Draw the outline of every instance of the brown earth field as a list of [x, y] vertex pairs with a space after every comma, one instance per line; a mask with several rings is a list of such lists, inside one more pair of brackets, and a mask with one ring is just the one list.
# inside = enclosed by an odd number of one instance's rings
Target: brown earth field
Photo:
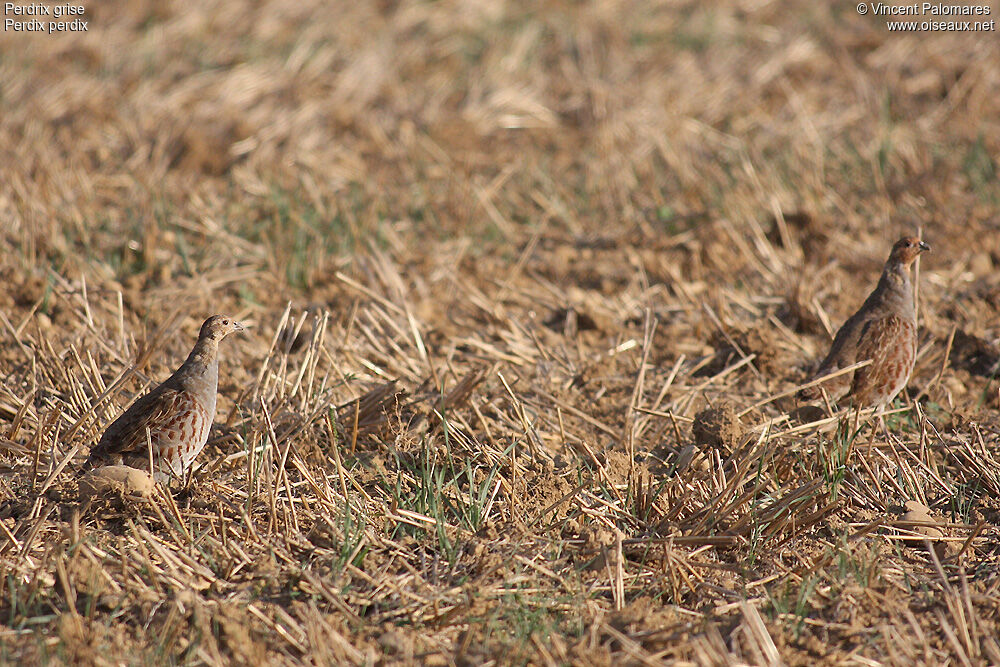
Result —
[[[84, 0], [86, 32], [0, 32], [0, 664], [830, 665], [1000, 664], [1000, 42], [995, 30], [900, 32], [852, 2], [400, 1]], [[76, 470], [110, 421], [184, 360], [205, 317], [221, 311], [251, 324], [222, 344], [218, 410], [197, 471], [151, 491], [81, 494]], [[895, 238], [918, 233], [934, 248], [916, 266], [920, 329], [916, 369], [881, 426], [867, 414], [798, 398], [837, 329], [872, 289]], [[916, 20], [997, 19], [996, 3], [986, 16], [916, 16]]]

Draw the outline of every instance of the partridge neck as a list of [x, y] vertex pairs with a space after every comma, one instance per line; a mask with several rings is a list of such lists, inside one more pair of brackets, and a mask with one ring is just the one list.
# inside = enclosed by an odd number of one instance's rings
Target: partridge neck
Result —
[[207, 337], [198, 340], [185, 362], [175, 375], [182, 385], [189, 389], [214, 391], [218, 378], [218, 341]]
[[882, 295], [883, 303], [901, 309], [905, 315], [914, 316], [913, 292], [911, 284], [909, 267], [901, 262], [891, 262], [886, 264], [875, 293]]

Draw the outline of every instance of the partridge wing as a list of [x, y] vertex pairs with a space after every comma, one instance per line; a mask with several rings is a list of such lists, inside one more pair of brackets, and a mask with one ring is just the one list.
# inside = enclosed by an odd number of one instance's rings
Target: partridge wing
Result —
[[[813, 379], [817, 379], [853, 364], [858, 360], [859, 343], [865, 329], [872, 322], [872, 314], [862, 309], [849, 318], [838, 331], [827, 355], [821, 363]], [[819, 397], [821, 386], [833, 400], [837, 400], [850, 389], [853, 375], [849, 373], [837, 377], [809, 389], [804, 392], [807, 397], [814, 398]]]
[[107, 428], [97, 445], [92, 449], [84, 468], [88, 468], [102, 461], [111, 461], [124, 454], [147, 451], [146, 432], [147, 427], [153, 435], [155, 445], [155, 435], [161, 427], [167, 426], [186, 402], [181, 391], [160, 385], [157, 389], [139, 399]]
[[860, 361], [871, 360], [870, 364], [855, 371], [851, 391], [858, 405], [868, 405], [876, 398], [889, 393], [890, 388], [899, 382], [899, 378], [904, 371], [900, 342], [907, 324], [897, 315], [888, 315], [877, 319], [870, 320], [862, 330], [859, 340], [856, 359]]

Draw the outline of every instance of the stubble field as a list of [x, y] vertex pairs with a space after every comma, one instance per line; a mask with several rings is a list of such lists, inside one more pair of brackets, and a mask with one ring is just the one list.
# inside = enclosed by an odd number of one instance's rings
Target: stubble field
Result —
[[[2, 34], [0, 52], [0, 661], [86, 664], [1000, 664], [1000, 418], [998, 394], [1000, 287], [1000, 46], [995, 33], [895, 34], [851, 5], [799, 2], [629, 3], [215, 1], [201, 3], [111, 0], [87, 4], [88, 32], [70, 36]], [[194, 477], [143, 500], [117, 496], [81, 501], [73, 472], [110, 420], [183, 361], [204, 318], [221, 311], [253, 325], [223, 342], [217, 420]], [[918, 230], [934, 249], [919, 265], [920, 356], [884, 432], [795, 398], [838, 327], [872, 289], [893, 240]], [[921, 522], [904, 513], [913, 500], [931, 510]]]

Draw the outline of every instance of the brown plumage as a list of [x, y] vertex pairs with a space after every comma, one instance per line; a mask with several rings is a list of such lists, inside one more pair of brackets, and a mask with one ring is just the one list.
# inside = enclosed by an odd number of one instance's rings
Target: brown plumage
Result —
[[869, 365], [841, 375], [803, 391], [806, 398], [820, 397], [820, 386], [834, 402], [848, 394], [856, 407], [882, 407], [893, 399], [906, 385], [914, 364], [917, 347], [917, 326], [913, 293], [910, 277], [910, 266], [921, 252], [930, 250], [929, 245], [914, 237], [903, 237], [894, 244], [878, 284], [859, 310], [847, 320], [836, 334], [830, 350], [813, 379], [819, 378], [862, 361], [871, 360]]
[[149, 429], [155, 478], [160, 481], [182, 476], [205, 446], [215, 414], [218, 379], [218, 344], [228, 334], [244, 330], [244, 326], [229, 316], [216, 315], [206, 320], [201, 328], [198, 340], [187, 359], [168, 379], [137, 401], [108, 427], [82, 467], [81, 472], [104, 465], [122, 464], [145, 470], [149, 470], [149, 447], [146, 433]]

